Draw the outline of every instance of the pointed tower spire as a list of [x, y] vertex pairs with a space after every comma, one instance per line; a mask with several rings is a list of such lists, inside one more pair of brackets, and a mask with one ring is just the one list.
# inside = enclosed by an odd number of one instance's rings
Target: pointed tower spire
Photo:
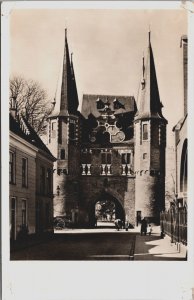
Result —
[[75, 76], [74, 72], [73, 61], [73, 53], [71, 53], [71, 70], [72, 86], [72, 97], [73, 101], [71, 102], [71, 106], [69, 108], [72, 113], [75, 114], [77, 113], [77, 111], [79, 103], [77, 89]]
[[149, 25], [148, 38], [148, 44], [150, 48], [151, 45], [151, 32], [150, 27]]
[[54, 116], [67, 116], [70, 114], [76, 114], [77, 109], [78, 105], [78, 99], [76, 95], [77, 95], [77, 89], [75, 83], [75, 79], [72, 62], [72, 55], [70, 61], [69, 46], [68, 48], [67, 34], [67, 28], [65, 28], [65, 39], [64, 52], [62, 69], [62, 73], [60, 76], [59, 80], [59, 84], [57, 90], [55, 100], [56, 98], [56, 103], [53, 110], [51, 114], [52, 118]]
[[154, 117], [163, 118], [161, 110], [161, 105], [158, 86], [155, 66], [152, 48], [151, 43], [151, 32], [149, 29], [148, 36], [148, 44], [146, 62], [144, 56], [143, 57], [143, 78], [141, 82], [142, 86], [142, 90], [139, 94], [138, 104], [139, 103], [138, 111], [136, 115], [136, 119], [145, 118], [149, 118]]

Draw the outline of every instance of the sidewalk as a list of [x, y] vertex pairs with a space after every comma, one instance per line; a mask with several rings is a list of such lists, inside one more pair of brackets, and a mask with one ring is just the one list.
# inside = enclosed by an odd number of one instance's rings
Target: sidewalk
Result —
[[[171, 260], [171, 261], [176, 260], [186, 260], [187, 247], [179, 243], [171, 243], [170, 237], [166, 236], [162, 239], [161, 240], [160, 233], [160, 226], [155, 226], [157, 227], [153, 227], [153, 233], [151, 236], [147, 235], [146, 236], [142, 236], [139, 234], [137, 234], [134, 255], [134, 260], [144, 260], [142, 261], [149, 260], [155, 260], [159, 261], [164, 260], [166, 261]], [[135, 228], [134, 231], [139, 232], [141, 228]]]

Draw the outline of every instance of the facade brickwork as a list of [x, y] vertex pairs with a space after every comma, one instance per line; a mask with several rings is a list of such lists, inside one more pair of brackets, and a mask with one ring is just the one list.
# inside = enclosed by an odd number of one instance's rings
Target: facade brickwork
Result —
[[[95, 222], [95, 206], [98, 201], [109, 200], [115, 203], [115, 217], [129, 222], [131, 226], [135, 226], [138, 213], [154, 222], [158, 221], [160, 211], [164, 209], [165, 177], [166, 121], [161, 112], [162, 105], [160, 101], [152, 49], [150, 43], [148, 48], [147, 63], [143, 68], [142, 89], [138, 101], [139, 105], [137, 108], [135, 98], [130, 96], [99, 95], [85, 94], [83, 97], [81, 113], [77, 111], [78, 102], [76, 96], [77, 94], [72, 62], [69, 62], [68, 46], [66, 37], [62, 78], [62, 92], [58, 92], [59, 97], [54, 102], [53, 110], [48, 119], [48, 147], [57, 158], [54, 169], [54, 216], [70, 217], [72, 221], [93, 226]], [[61, 149], [65, 149], [65, 159], [61, 159]], [[57, 122], [57, 126], [53, 127], [52, 122]], [[53, 128], [57, 128], [53, 138]]]

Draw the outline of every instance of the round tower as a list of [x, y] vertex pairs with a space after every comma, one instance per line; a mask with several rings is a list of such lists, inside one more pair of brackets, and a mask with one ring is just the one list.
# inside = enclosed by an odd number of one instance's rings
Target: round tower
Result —
[[144, 217], [150, 222], [159, 223], [160, 212], [165, 209], [165, 159], [166, 137], [166, 128], [167, 120], [163, 117], [161, 109], [162, 109], [162, 104], [160, 100], [157, 79], [152, 48], [150, 40], [150, 31], [149, 33], [149, 41], [146, 59], [143, 56], [143, 62], [141, 86], [141, 90], [138, 96], [138, 110], [134, 120], [135, 138], [135, 172], [136, 176], [135, 185], [135, 207], [137, 223]]
[[52, 111], [48, 118], [48, 146], [53, 155], [57, 158], [56, 162], [54, 163], [53, 176], [54, 206], [54, 217], [59, 216], [66, 216], [72, 220], [76, 210], [77, 213], [78, 203], [78, 195], [77, 178], [80, 172], [80, 165], [79, 154], [78, 139], [79, 117], [77, 109], [78, 107], [78, 98], [75, 78], [73, 64], [71, 54], [71, 61], [70, 58], [67, 37], [67, 31], [65, 28], [65, 42], [63, 62], [61, 74], [56, 92], [55, 99], [52, 103], [53, 106]]

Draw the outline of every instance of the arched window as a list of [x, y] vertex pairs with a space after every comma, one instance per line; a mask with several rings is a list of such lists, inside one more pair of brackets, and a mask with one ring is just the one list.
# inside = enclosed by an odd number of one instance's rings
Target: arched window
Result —
[[65, 159], [65, 149], [61, 149], [61, 157], [59, 158], [64, 159]]

